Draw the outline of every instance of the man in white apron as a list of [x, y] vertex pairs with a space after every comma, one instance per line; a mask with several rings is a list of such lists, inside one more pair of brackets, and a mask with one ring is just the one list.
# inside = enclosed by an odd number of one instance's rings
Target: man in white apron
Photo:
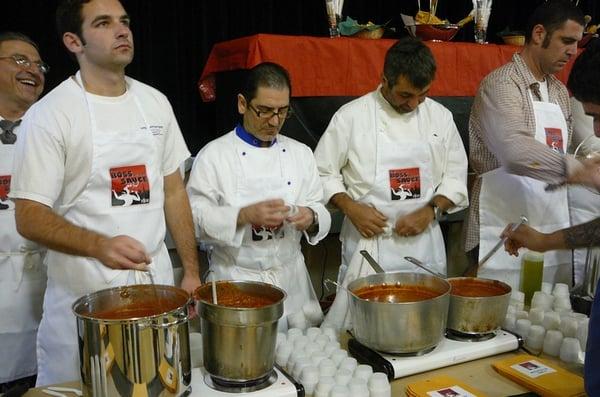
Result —
[[278, 328], [296, 327], [303, 328], [320, 324], [322, 315], [301, 251], [300, 240], [303, 234], [310, 245], [314, 245], [328, 234], [331, 221], [329, 213], [321, 202], [322, 190], [313, 156], [309, 147], [279, 133], [286, 118], [291, 115], [290, 105], [291, 85], [287, 71], [277, 64], [263, 63], [250, 70], [244, 89], [238, 96], [238, 109], [243, 121], [230, 132], [206, 145], [197, 155], [187, 187], [199, 236], [210, 248], [210, 267], [217, 279], [262, 281], [282, 288], [288, 294], [284, 303], [284, 313]]
[[[129, 284], [151, 282], [147, 272], [152, 272], [156, 283], [173, 284], [173, 273], [164, 240], [167, 223], [185, 268], [182, 288], [191, 291], [200, 284], [198, 262], [190, 207], [178, 167], [189, 155], [168, 100], [157, 90], [125, 76], [125, 68], [133, 58], [133, 43], [128, 16], [118, 0], [93, 0], [88, 2], [64, 1], [57, 10], [57, 23], [65, 45], [78, 61], [80, 70], [49, 93], [29, 111], [22, 124], [23, 139], [17, 142], [11, 197], [16, 198], [17, 227], [24, 236], [49, 248], [45, 261], [48, 271], [48, 282], [44, 300], [44, 310], [37, 337], [38, 385], [69, 381], [79, 378], [76, 324], [71, 308], [74, 301], [83, 295], [102, 289]], [[137, 198], [130, 202], [120, 199], [126, 192]]]
[[23, 383], [28, 387], [35, 385], [36, 364], [35, 341], [42, 310], [42, 303], [46, 282], [46, 273], [42, 262], [40, 248], [18, 234], [15, 223], [14, 203], [8, 197], [11, 185], [11, 177], [16, 140], [18, 139], [21, 119], [29, 107], [37, 100], [43, 89], [48, 66], [40, 59], [37, 45], [29, 38], [19, 33], [6, 32], [0, 34], [0, 361], [0, 393], [5, 393], [11, 388]]
[[[506, 251], [513, 255], [518, 256], [518, 250], [523, 247], [542, 252], [551, 250], [596, 247], [600, 247], [600, 218], [596, 212], [596, 219], [564, 229], [542, 233], [530, 227], [521, 226], [513, 232], [507, 227], [503, 235], [508, 238], [505, 244]], [[600, 68], [600, 46], [596, 45], [589, 48], [577, 58], [569, 77], [568, 87], [578, 101], [580, 101], [585, 114], [591, 117], [593, 121], [594, 134], [600, 138], [600, 80], [597, 75]], [[600, 396], [600, 377], [598, 377], [598, 369], [600, 365], [600, 300], [598, 296], [599, 284], [597, 287], [591, 311], [586, 351], [585, 356], [584, 379], [587, 396]], [[600, 192], [600, 159], [597, 157], [584, 161], [584, 167], [579, 169], [571, 179], [573, 183], [586, 184]]]
[[[429, 49], [419, 39], [403, 38], [389, 49], [386, 55], [381, 86], [374, 91], [343, 106], [333, 117], [314, 152], [324, 188], [324, 200], [342, 210], [345, 216], [340, 236], [342, 243], [342, 263], [337, 281], [346, 284], [351, 281], [345, 274], [352, 274], [352, 279], [359, 274], [353, 267], [361, 267], [362, 261], [359, 251], [366, 248], [386, 271], [422, 271], [402, 258], [411, 255], [423, 261], [432, 269], [446, 274], [445, 246], [439, 224], [441, 213], [466, 207], [468, 203], [466, 186], [467, 158], [461, 139], [450, 112], [441, 105], [426, 97], [435, 74], [435, 61]], [[336, 300], [346, 302], [346, 294], [339, 294]], [[336, 319], [330, 325], [343, 326]], [[328, 319], [337, 316], [331, 310]]]
[[[577, 53], [577, 42], [582, 36], [584, 22], [582, 12], [570, 2], [547, 2], [539, 6], [530, 18], [526, 44], [521, 52], [514, 55], [511, 62], [495, 70], [482, 81], [472, 109], [469, 126], [470, 134], [470, 163], [478, 176], [472, 188], [471, 201], [465, 250], [474, 252], [473, 262], [487, 253], [497, 243], [506, 224], [517, 221], [524, 214], [531, 225], [545, 232], [570, 226], [566, 188], [549, 192], [545, 190], [547, 183], [565, 183], [580, 163], [565, 153], [571, 136], [571, 113], [567, 89], [554, 75]], [[520, 276], [520, 260], [501, 252], [492, 257], [479, 271], [478, 276], [501, 280], [518, 289]], [[544, 281], [572, 283], [571, 254], [567, 249], [546, 254], [544, 258]]]

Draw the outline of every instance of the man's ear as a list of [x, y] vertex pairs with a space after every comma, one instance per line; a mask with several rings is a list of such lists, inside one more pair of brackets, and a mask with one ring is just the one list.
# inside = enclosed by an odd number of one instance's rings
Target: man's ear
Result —
[[548, 33], [544, 26], [540, 24], [538, 24], [533, 27], [532, 31], [532, 35], [531, 39], [532, 43], [542, 45], [547, 34]]
[[242, 94], [238, 94], [237, 98], [238, 100], [237, 105], [239, 114], [244, 114], [247, 110], [247, 104], [246, 100]]
[[71, 52], [75, 54], [82, 53], [84, 46], [80, 38], [74, 33], [67, 32], [63, 34], [62, 40], [63, 38], [63, 43], [67, 49]]

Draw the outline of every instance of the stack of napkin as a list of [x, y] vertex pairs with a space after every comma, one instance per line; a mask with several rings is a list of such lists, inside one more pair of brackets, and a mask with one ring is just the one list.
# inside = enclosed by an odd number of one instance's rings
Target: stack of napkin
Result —
[[486, 395], [474, 388], [462, 382], [450, 377], [443, 375], [433, 378], [409, 384], [406, 389], [406, 395], [410, 397], [454, 397], [458, 396], [463, 397], [485, 397]]
[[583, 378], [572, 373], [556, 365], [547, 362], [537, 357], [523, 354], [496, 362], [492, 365], [497, 372], [506, 377], [530, 390], [535, 392], [545, 397], [570, 397], [585, 396]]

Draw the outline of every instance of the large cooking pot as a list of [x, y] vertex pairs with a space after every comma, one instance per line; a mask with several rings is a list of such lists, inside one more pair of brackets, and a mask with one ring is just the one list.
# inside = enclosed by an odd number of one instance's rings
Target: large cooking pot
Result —
[[482, 278], [460, 277], [447, 279], [452, 286], [448, 318], [447, 328], [464, 334], [479, 335], [493, 332], [501, 327], [505, 320], [511, 293], [511, 287], [506, 283], [496, 280]]
[[86, 295], [80, 298], [73, 304], [72, 309], [77, 318], [78, 342], [83, 396], [101, 395], [122, 396], [144, 395], [151, 396], [180, 396], [188, 391], [191, 380], [191, 370], [189, 349], [188, 308], [191, 299], [186, 291], [167, 285], [134, 285], [107, 289]]
[[[425, 351], [436, 346], [444, 335], [448, 310], [450, 285], [447, 281], [441, 278], [425, 274], [397, 272], [371, 275], [355, 280], [348, 285], [351, 297], [350, 308], [352, 317], [354, 337], [363, 345], [379, 351], [393, 353], [416, 353]], [[358, 295], [370, 286], [375, 294], [378, 287], [386, 296], [383, 302], [362, 298]], [[430, 297], [419, 301], [401, 302], [407, 296], [402, 296], [405, 292], [418, 294], [426, 292]], [[395, 287], [400, 290], [396, 292], [388, 287]]]
[[228, 383], [259, 382], [269, 376], [274, 364], [277, 333], [277, 323], [283, 313], [283, 302], [286, 296], [284, 291], [270, 284], [252, 281], [217, 281], [216, 285], [217, 305], [212, 302], [212, 283], [207, 283], [197, 288], [194, 294], [198, 304], [203, 342], [203, 355], [204, 367], [214, 380]]

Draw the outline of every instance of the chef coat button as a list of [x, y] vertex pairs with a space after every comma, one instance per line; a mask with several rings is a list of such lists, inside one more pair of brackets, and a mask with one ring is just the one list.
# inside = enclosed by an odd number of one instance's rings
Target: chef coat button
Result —
[[285, 147], [284, 149], [282, 149], [283, 152], [287, 152], [286, 151]]
[[287, 184], [290, 185], [291, 185], [291, 181], [288, 181]]
[[245, 156], [246, 154], [246, 152], [242, 152], [242, 155]]

